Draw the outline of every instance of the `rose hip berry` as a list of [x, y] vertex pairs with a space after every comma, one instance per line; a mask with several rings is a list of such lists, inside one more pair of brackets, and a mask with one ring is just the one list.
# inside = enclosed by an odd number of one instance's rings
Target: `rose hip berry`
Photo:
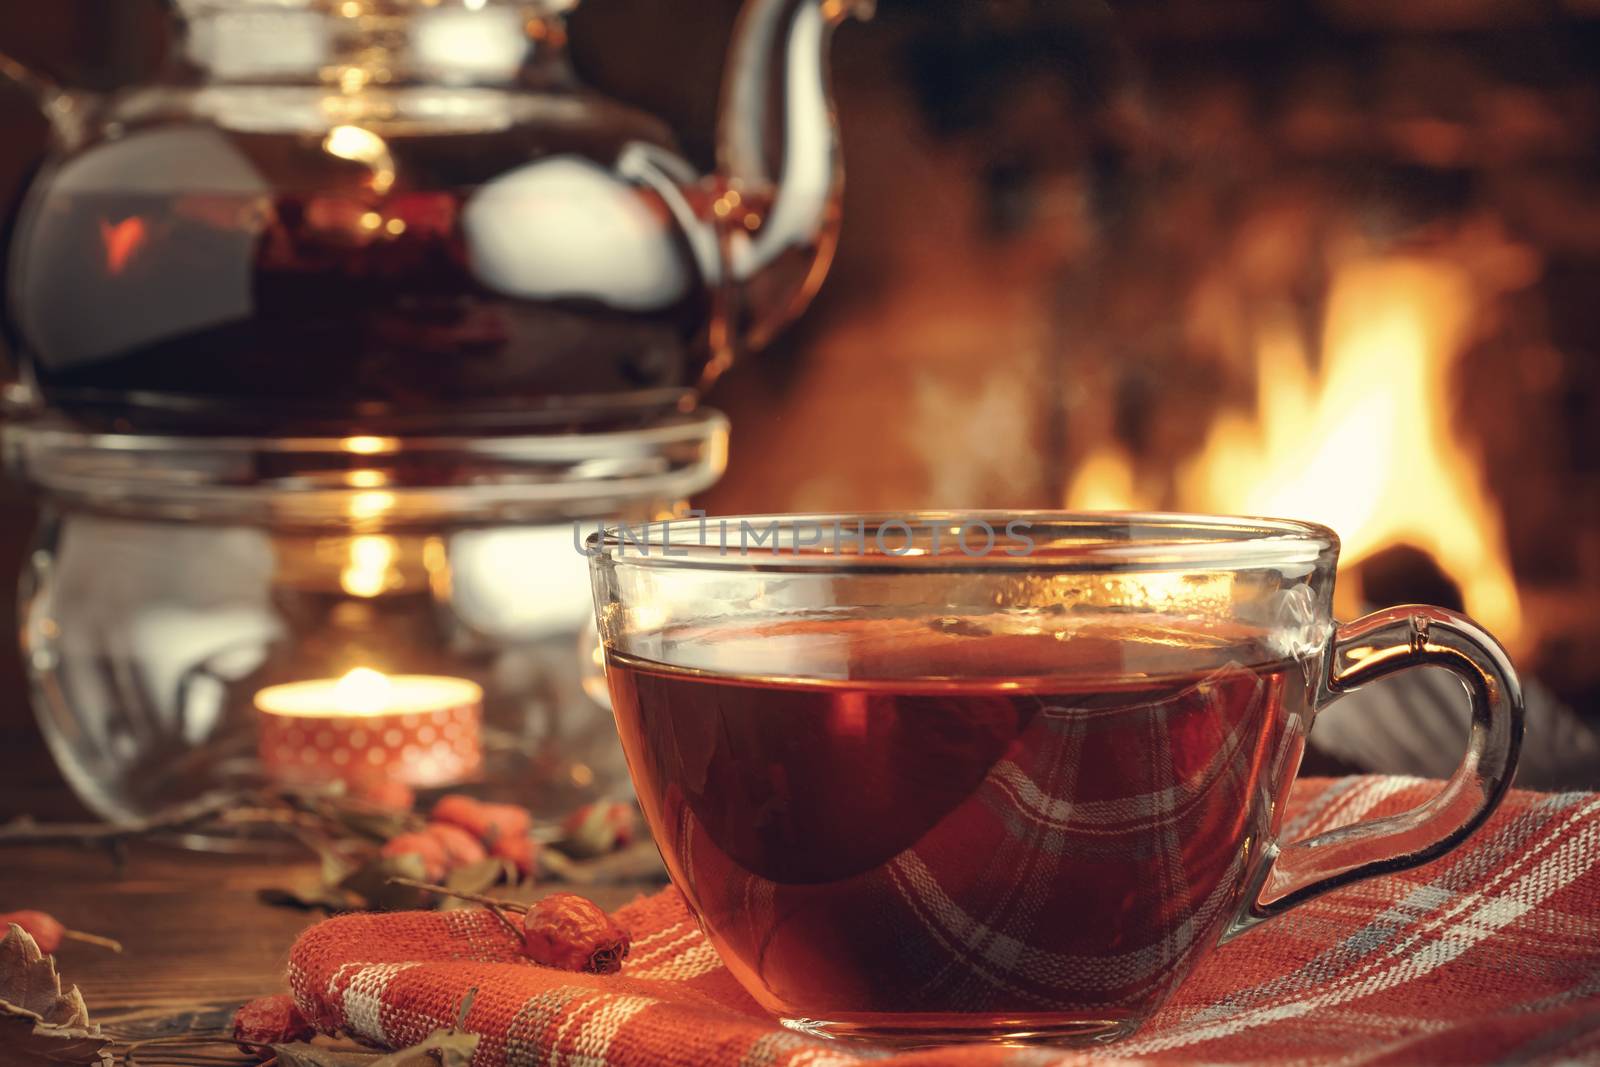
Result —
[[487, 842], [516, 837], [525, 837], [532, 829], [532, 815], [525, 809], [515, 805], [503, 804], [483, 804], [480, 809], [484, 820], [484, 831], [479, 837]]
[[633, 806], [626, 802], [602, 801], [582, 806], [563, 823], [564, 840], [562, 849], [577, 858], [595, 858], [625, 847], [633, 842], [636, 834], [636, 821]]
[[526, 879], [537, 873], [540, 845], [527, 835], [506, 837], [496, 840], [491, 850], [492, 855], [513, 864], [522, 878]]
[[[395, 877], [390, 884], [405, 885], [442, 896], [482, 904], [510, 935], [520, 938], [522, 954], [534, 963], [558, 969], [604, 975], [618, 973], [630, 950], [630, 934], [590, 900], [570, 893], [555, 893], [530, 907], [509, 901]], [[523, 928], [519, 932], [512, 915], [521, 915]]]
[[242, 1051], [251, 1054], [267, 1051], [269, 1046], [310, 1040], [317, 1034], [288, 995], [278, 995], [250, 1001], [240, 1008], [234, 1017], [233, 1038]]
[[459, 794], [451, 794], [443, 797], [437, 802], [432, 812], [432, 820], [457, 826], [475, 834], [481, 821], [480, 814], [481, 802], [472, 797]]
[[441, 881], [451, 869], [450, 855], [444, 843], [431, 834], [418, 832], [399, 835], [383, 846], [380, 854], [386, 858], [395, 858], [406, 855], [416, 855], [421, 859], [427, 881]]
[[10, 924], [18, 925], [32, 937], [43, 954], [52, 955], [59, 950], [65, 938], [65, 927], [51, 915], [39, 911], [26, 910], [0, 915], [0, 931]]
[[120, 943], [112, 939], [67, 928], [52, 916], [46, 913], [34, 910], [23, 910], [11, 913], [0, 913], [0, 937], [12, 923], [20, 927], [31, 936], [42, 953], [52, 955], [58, 951], [66, 941], [81, 942], [120, 953], [123, 949]]
[[449, 868], [453, 869], [479, 862], [487, 858], [488, 853], [476, 837], [459, 827], [448, 823], [435, 822], [429, 824], [422, 833], [436, 840], [445, 852]]
[[502, 839], [527, 835], [532, 827], [532, 816], [526, 809], [514, 805], [485, 803], [468, 796], [455, 794], [444, 797], [436, 804], [432, 814], [432, 820], [457, 826], [472, 834], [488, 846]]
[[575, 894], [559, 893], [545, 898], [531, 907], [524, 917], [524, 954], [535, 963], [567, 971], [612, 974], [619, 971], [629, 952], [630, 940], [628, 932], [619, 926], [596, 904]]

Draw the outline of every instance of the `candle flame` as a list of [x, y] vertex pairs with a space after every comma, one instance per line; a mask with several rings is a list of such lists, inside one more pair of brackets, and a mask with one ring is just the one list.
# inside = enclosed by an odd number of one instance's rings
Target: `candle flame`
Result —
[[342, 712], [360, 715], [379, 715], [393, 705], [393, 683], [387, 676], [378, 671], [367, 668], [356, 668], [344, 675], [335, 686], [333, 696], [338, 709]]
[[390, 676], [373, 669], [363, 667], [352, 670], [339, 679], [322, 679], [274, 686], [261, 690], [256, 697], [257, 708], [268, 715], [322, 719], [379, 719], [397, 715], [431, 715], [455, 709], [478, 707], [483, 701], [483, 691], [476, 683], [460, 678], [410, 675]]

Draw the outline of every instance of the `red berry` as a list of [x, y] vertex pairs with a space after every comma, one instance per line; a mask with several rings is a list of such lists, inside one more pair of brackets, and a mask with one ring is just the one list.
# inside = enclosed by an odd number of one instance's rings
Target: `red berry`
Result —
[[563, 824], [564, 836], [562, 849], [577, 858], [593, 858], [615, 851], [632, 843], [636, 833], [636, 822], [633, 804], [603, 801], [584, 806], [573, 813]]
[[526, 879], [537, 875], [540, 845], [530, 837], [525, 835], [504, 837], [496, 840], [491, 849], [491, 854], [496, 857], [511, 862], [516, 868], [521, 878]]
[[433, 820], [457, 826], [472, 834], [488, 846], [503, 838], [526, 835], [532, 828], [532, 816], [526, 809], [513, 805], [484, 803], [465, 795], [448, 795], [436, 804], [432, 814]]
[[431, 820], [456, 826], [479, 837], [484, 822], [481, 812], [483, 805], [476, 798], [459, 794], [451, 794], [443, 797], [437, 802], [432, 812]]
[[525, 837], [532, 829], [532, 816], [528, 810], [519, 806], [506, 804], [483, 804], [480, 809], [484, 819], [484, 832], [479, 835], [487, 844], [499, 840], [518, 837]]
[[64, 941], [65, 929], [62, 924], [50, 915], [39, 911], [25, 910], [7, 914], [0, 914], [0, 929], [10, 924], [18, 925], [35, 940], [41, 953], [51, 955], [58, 951]]
[[630, 935], [591, 901], [571, 893], [559, 893], [545, 898], [534, 905], [524, 917], [524, 954], [535, 963], [567, 971], [611, 974], [619, 971], [630, 947]]
[[457, 826], [446, 823], [435, 822], [429, 824], [424, 833], [438, 842], [445, 852], [448, 866], [453, 869], [479, 862], [487, 858], [488, 853], [476, 837]]
[[395, 858], [406, 855], [416, 855], [421, 859], [424, 867], [424, 880], [437, 883], [448, 874], [451, 866], [449, 854], [445, 846], [438, 838], [426, 833], [408, 833], [397, 836], [384, 845], [381, 851], [382, 857]]
[[252, 1054], [268, 1050], [268, 1046], [311, 1040], [316, 1033], [287, 994], [257, 999], [247, 1003], [238, 1010], [234, 1018], [233, 1038], [244, 1052]]

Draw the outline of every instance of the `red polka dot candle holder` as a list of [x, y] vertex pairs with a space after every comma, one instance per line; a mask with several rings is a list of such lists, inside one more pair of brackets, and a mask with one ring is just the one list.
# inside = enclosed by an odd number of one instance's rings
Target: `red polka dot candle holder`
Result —
[[463, 679], [421, 676], [390, 677], [371, 669], [357, 668], [338, 680], [300, 682], [263, 689], [254, 700], [260, 716], [260, 759], [269, 777], [281, 783], [314, 785], [335, 781], [356, 785], [371, 779], [398, 781], [415, 788], [446, 787], [476, 778], [482, 770], [482, 688]]

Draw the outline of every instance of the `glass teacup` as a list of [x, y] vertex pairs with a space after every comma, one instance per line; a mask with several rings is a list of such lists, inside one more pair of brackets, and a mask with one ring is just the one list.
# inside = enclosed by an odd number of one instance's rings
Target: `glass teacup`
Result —
[[[1101, 1041], [1132, 1033], [1215, 945], [1312, 897], [1356, 880], [1423, 864], [1461, 843], [1497, 806], [1514, 772], [1524, 716], [1519, 684], [1502, 648], [1467, 618], [1436, 607], [1397, 608], [1339, 627], [1330, 615], [1338, 542], [1331, 530], [1300, 522], [1192, 516], [929, 513], [693, 520], [603, 533], [590, 542], [599, 621], [615, 711], [637, 792], [671, 874], [729, 969], [759, 1003], [796, 1030], [919, 1044], [959, 1040]], [[1315, 712], [1352, 688], [1421, 665], [1443, 666], [1461, 677], [1475, 709], [1465, 761], [1433, 800], [1415, 811], [1291, 843], [1278, 841], [1285, 801]]]

